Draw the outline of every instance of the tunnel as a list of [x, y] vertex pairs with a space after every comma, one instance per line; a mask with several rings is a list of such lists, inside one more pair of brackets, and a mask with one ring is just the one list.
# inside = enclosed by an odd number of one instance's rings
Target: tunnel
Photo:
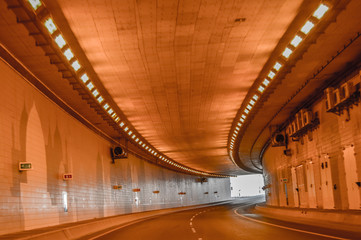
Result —
[[[201, 240], [216, 239], [361, 239], [361, 117], [360, 96], [361, 64], [361, 1], [357, 0], [50, 0], [2, 0], [0, 4], [0, 204], [0, 239], [190, 239]], [[246, 187], [254, 190], [252, 194], [246, 193]]]

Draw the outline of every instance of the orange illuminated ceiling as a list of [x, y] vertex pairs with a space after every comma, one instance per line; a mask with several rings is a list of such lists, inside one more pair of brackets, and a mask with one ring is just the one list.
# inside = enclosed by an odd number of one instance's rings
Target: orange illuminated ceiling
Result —
[[[360, 17], [356, 13], [361, 7], [358, 1], [325, 1], [331, 11], [324, 21], [311, 32], [289, 60], [282, 59], [282, 72], [263, 94], [257, 93], [257, 89], [288, 44], [321, 2], [313, 0], [279, 0], [265, 1], [245, 0], [241, 1], [169, 0], [148, 1], [50, 0], [40, 1], [44, 10], [34, 10], [34, 18], [30, 17], [44, 34], [44, 22], [50, 15], [58, 30], [44, 37], [45, 41], [55, 40], [55, 34], [62, 33], [67, 45], [54, 52], [63, 53], [69, 45], [75, 57], [68, 61], [71, 65], [76, 57], [82, 67], [78, 70], [72, 69], [65, 77], [71, 79], [75, 76], [73, 84], [60, 74], [58, 65], [49, 63], [49, 56], [43, 56], [47, 50], [34, 45], [34, 36], [29, 36], [29, 25], [16, 23], [16, 19], [23, 15], [15, 6], [31, 3], [35, 4], [39, 1], [8, 0], [0, 3], [0, 16], [1, 43], [49, 88], [99, 130], [113, 139], [128, 138], [130, 143], [152, 156], [163, 162], [167, 159], [179, 165], [181, 170], [187, 168], [216, 174], [245, 174], [249, 171], [260, 172], [262, 168], [259, 155], [269, 138], [267, 127], [271, 124], [279, 124], [286, 120], [290, 113], [311, 94], [310, 90], [299, 97], [293, 104], [284, 106], [303, 83], [349, 39], [355, 36]], [[260, 96], [246, 127], [235, 141], [236, 148], [235, 153], [229, 154], [229, 146], [241, 111], [246, 107], [255, 92]], [[330, 77], [344, 68], [343, 63], [355, 59], [356, 55], [350, 54], [324, 73], [312, 89], [319, 87]], [[105, 101], [87, 100], [87, 90], [91, 98], [94, 90], [88, 86], [90, 80]], [[110, 110], [103, 105], [107, 103], [112, 110], [108, 117], [100, 117], [98, 112]], [[84, 72], [90, 78], [81, 83]], [[359, 52], [359, 43], [355, 42], [354, 51]], [[150, 149], [142, 149], [143, 141]], [[279, 110], [286, 109], [285, 113]]]

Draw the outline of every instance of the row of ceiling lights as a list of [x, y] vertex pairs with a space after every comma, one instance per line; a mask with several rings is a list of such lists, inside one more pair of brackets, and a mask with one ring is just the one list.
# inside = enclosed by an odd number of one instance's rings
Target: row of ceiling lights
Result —
[[[184, 171], [190, 173], [194, 174], [207, 176], [212, 177], [229, 177], [228, 175], [214, 174], [196, 170], [179, 164], [169, 159], [165, 156], [159, 153], [145, 142], [141, 140], [139, 136], [128, 126], [123, 122], [112, 107], [105, 100], [93, 83], [90, 79], [85, 70], [84, 70], [68, 44], [67, 43], [63, 36], [51, 17], [48, 15], [43, 23], [45, 27], [64, 56], [68, 61], [71, 66], [83, 84], [96, 100], [113, 120], [117, 124], [122, 128], [125, 133], [129, 135], [130, 138], [142, 148], [147, 151], [154, 156], [157, 157], [165, 163]], [[27, 0], [35, 12], [45, 5], [39, 0]]]
[[329, 6], [323, 3], [321, 3], [312, 15], [308, 19], [306, 22], [284, 50], [281, 55], [278, 59], [274, 64], [272, 68], [262, 82], [258, 87], [255, 93], [244, 108], [240, 118], [239, 118], [235, 127], [232, 133], [229, 138], [229, 147], [228, 151], [232, 161], [235, 163], [233, 157], [233, 151], [237, 137], [243, 125], [246, 120], [248, 115], [258, 100], [262, 95], [267, 87], [277, 74], [282, 67], [287, 61], [292, 53], [294, 52], [301, 42], [305, 39], [307, 35], [314, 27], [320, 20], [329, 9]]

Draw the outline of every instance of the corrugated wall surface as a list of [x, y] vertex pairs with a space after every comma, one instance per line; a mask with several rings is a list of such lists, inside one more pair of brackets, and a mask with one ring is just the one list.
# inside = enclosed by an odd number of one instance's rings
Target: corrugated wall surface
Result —
[[[268, 205], [281, 206], [332, 209], [361, 209], [359, 202], [360, 196], [360, 187], [356, 185], [361, 179], [361, 157], [360, 153], [361, 149], [361, 107], [354, 105], [349, 110], [350, 116], [345, 109], [339, 116], [334, 113], [326, 112], [326, 107], [324, 95], [320, 94], [320, 99], [312, 107], [313, 113], [317, 112], [320, 120], [320, 125], [313, 131], [299, 138], [298, 141], [289, 141], [289, 148], [292, 154], [291, 156], [287, 156], [283, 153], [284, 147], [269, 147], [264, 154], [263, 161], [265, 181], [269, 187], [266, 191]], [[354, 84], [360, 83], [360, 77], [357, 75], [348, 81]], [[347, 161], [354, 161], [356, 165], [347, 171], [345, 166], [352, 166]], [[346, 153], [350, 153], [347, 158]]]
[[[5, 63], [0, 60], [0, 137], [0, 234], [8, 233], [47, 226], [126, 213], [220, 201], [230, 198], [230, 184], [229, 179], [210, 179], [205, 183], [196, 182], [196, 177], [177, 173], [150, 164], [131, 155], [127, 159], [119, 160], [112, 164], [109, 151], [111, 144], [81, 124], [31, 86]], [[19, 172], [18, 168], [19, 162], [32, 162], [34, 170]], [[73, 180], [65, 181], [61, 178], [64, 173], [73, 173]], [[123, 189], [113, 189], [113, 185], [121, 185]], [[136, 188], [140, 188], [140, 192], [132, 192]], [[186, 195], [179, 195], [178, 192], [186, 192]], [[67, 213], [64, 208], [67, 201]]]

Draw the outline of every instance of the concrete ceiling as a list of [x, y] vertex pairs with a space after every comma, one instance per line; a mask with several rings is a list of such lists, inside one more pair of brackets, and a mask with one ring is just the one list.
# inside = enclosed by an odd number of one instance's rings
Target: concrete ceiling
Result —
[[[75, 52], [87, 67], [92, 69], [91, 75], [95, 81], [141, 135], [158, 150], [174, 160], [189, 167], [208, 172], [238, 174], [246, 173], [230, 160], [227, 150], [228, 137], [233, 121], [245, 98], [271, 58], [290, 32], [297, 28], [297, 21], [303, 21], [312, 9], [318, 7], [319, 1], [311, 0], [225, 0], [221, 1], [209, 0], [112, 0], [44, 0], [45, 5]], [[16, 16], [6, 8], [6, 4], [2, 2], [0, 6], [0, 41], [55, 93], [108, 135], [116, 138], [119, 134], [107, 126], [104, 122], [74, 91], [64, 80], [60, 83], [53, 80], [61, 78], [54, 66], [49, 64], [41, 50], [34, 45], [34, 41], [22, 26], [16, 23]], [[267, 125], [262, 115], [253, 120], [257, 128], [253, 130], [251, 140], [244, 145], [248, 148], [256, 141], [254, 136], [259, 135], [262, 127]], [[297, 80], [300, 84], [307, 75]], [[282, 105], [282, 101], [277, 101], [277, 106]], [[266, 138], [259, 144], [264, 145]]]

